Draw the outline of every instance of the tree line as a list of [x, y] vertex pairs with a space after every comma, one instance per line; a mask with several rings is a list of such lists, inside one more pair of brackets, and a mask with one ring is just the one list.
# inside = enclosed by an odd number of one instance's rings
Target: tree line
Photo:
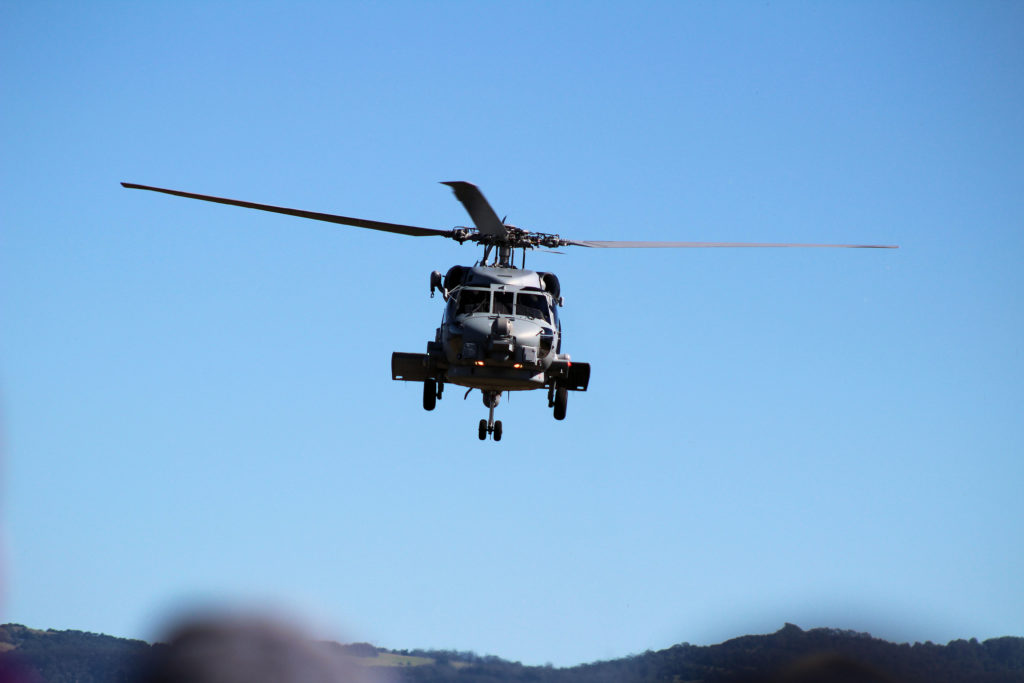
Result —
[[[898, 681], [912, 683], [1024, 683], [1024, 638], [1008, 637], [985, 640], [956, 640], [942, 646], [932, 643], [897, 644], [852, 631], [833, 629], [803, 630], [789, 623], [773, 634], [740, 637], [716, 645], [700, 646], [683, 643], [666, 649], [565, 668], [528, 666], [494, 656], [454, 650], [390, 650], [363, 643], [315, 643], [322, 651], [358, 664], [388, 654], [428, 659], [432, 663], [390, 669], [389, 680], [401, 683], [690, 683], [842, 681]], [[25, 683], [142, 683], [142, 664], [167, 646], [78, 631], [41, 631], [14, 624], [0, 625], [0, 681], [16, 680]]]

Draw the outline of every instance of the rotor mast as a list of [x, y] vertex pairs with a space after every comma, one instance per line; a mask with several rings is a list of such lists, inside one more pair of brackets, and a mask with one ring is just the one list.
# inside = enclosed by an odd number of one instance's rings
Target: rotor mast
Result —
[[506, 224], [500, 219], [478, 187], [471, 183], [463, 181], [448, 181], [441, 183], [452, 188], [454, 194], [470, 216], [477, 230], [476, 239], [485, 245], [482, 264], [487, 266], [487, 260], [493, 247], [497, 247], [496, 267], [513, 268], [512, 258], [513, 249], [517, 246], [520, 230]]

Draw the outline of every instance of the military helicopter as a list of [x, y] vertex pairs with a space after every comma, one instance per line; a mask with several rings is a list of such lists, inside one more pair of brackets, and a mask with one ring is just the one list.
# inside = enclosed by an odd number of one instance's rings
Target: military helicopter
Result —
[[[452, 266], [443, 277], [438, 270], [430, 274], [430, 297], [439, 290], [446, 304], [442, 320], [424, 353], [393, 352], [391, 364], [393, 380], [423, 383], [423, 409], [432, 411], [448, 383], [467, 388], [466, 397], [474, 389], [480, 390], [489, 417], [479, 420], [478, 439], [502, 440], [503, 422], [494, 420], [494, 412], [504, 392], [546, 389], [548, 405], [557, 421], [566, 418], [569, 391], [587, 391], [590, 377], [590, 364], [574, 361], [561, 350], [561, 324], [556, 310], [564, 304], [557, 275], [525, 269], [525, 251], [533, 249], [556, 249], [571, 246], [594, 248], [704, 248], [737, 247], [897, 248], [889, 245], [699, 242], [604, 241], [572, 240], [553, 234], [526, 231], [500, 220], [478, 187], [466, 181], [446, 182], [471, 218], [474, 227], [458, 226], [448, 230], [403, 225], [269, 205], [123, 182], [122, 187], [143, 190], [346, 225], [418, 237], [436, 236], [483, 245], [483, 256], [472, 266]], [[521, 267], [514, 265], [514, 250], [522, 249]]]

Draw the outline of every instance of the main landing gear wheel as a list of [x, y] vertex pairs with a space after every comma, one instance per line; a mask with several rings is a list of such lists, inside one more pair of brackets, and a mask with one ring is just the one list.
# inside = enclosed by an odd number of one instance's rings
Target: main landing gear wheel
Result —
[[493, 441], [500, 441], [502, 436], [502, 422], [499, 420], [495, 421], [493, 431]]
[[568, 395], [568, 389], [561, 387], [556, 389], [554, 401], [554, 418], [557, 420], [564, 420], [566, 415]]
[[486, 419], [481, 419], [479, 423], [478, 431], [478, 435], [480, 440], [486, 440], [488, 432], [488, 427]]
[[435, 380], [429, 379], [424, 381], [423, 388], [423, 408], [429, 412], [435, 409], [437, 397], [437, 384]]

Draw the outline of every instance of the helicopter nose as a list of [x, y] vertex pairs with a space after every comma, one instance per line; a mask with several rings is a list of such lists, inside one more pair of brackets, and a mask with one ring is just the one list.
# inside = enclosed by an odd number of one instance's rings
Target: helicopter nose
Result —
[[523, 319], [517, 318], [514, 323], [513, 333], [516, 338], [522, 340], [527, 340], [532, 339], [542, 334], [545, 326], [531, 319]]
[[489, 337], [492, 329], [492, 320], [485, 316], [471, 316], [462, 321], [462, 326], [464, 338], [477, 340]]

